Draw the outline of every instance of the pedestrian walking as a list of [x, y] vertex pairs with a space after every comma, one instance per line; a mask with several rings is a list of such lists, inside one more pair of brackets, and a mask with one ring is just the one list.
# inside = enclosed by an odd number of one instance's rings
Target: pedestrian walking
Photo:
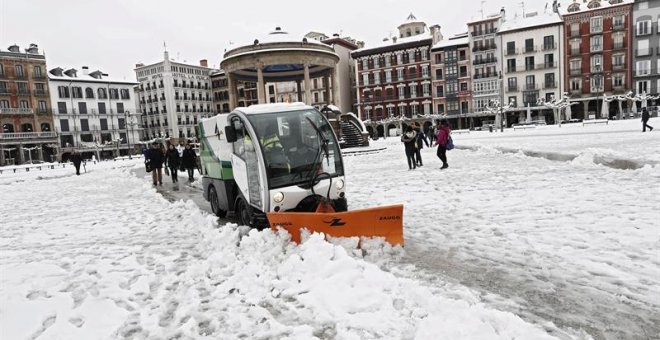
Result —
[[423, 130], [424, 134], [424, 138], [423, 140], [426, 145], [426, 147], [431, 147], [431, 146], [433, 143], [433, 129], [431, 125], [427, 125]]
[[160, 143], [154, 142], [151, 148], [148, 153], [148, 159], [150, 166], [152, 169], [152, 175], [153, 185], [155, 186], [159, 184], [162, 186], [162, 170], [164, 159], [164, 154], [161, 147]]
[[176, 148], [179, 154], [180, 159], [182, 156], [183, 158], [183, 152], [185, 148], [183, 144], [183, 142], [179, 142], [178, 146]]
[[415, 132], [411, 126], [406, 126], [405, 131], [401, 136], [401, 140], [404, 144], [406, 156], [408, 164], [410, 170], [416, 169], [417, 165], [415, 157], [415, 151], [417, 143], [417, 136]]
[[74, 151], [71, 157], [71, 161], [72, 161], [76, 170], [76, 175], [80, 175], [80, 168], [82, 161], [82, 157], [79, 151], [75, 150], [77, 151]]
[[182, 159], [183, 167], [187, 170], [188, 174], [188, 178], [190, 182], [194, 181], [194, 170], [196, 167], [196, 160], [197, 156], [196, 156], [195, 152], [190, 144], [186, 144], [181, 161]]
[[173, 144], [170, 144], [168, 149], [166, 153], [165, 162], [166, 160], [166, 166], [169, 170], [171, 174], [173, 184], [178, 182], [178, 171], [180, 164], [180, 157], [178, 152], [175, 148]]
[[439, 124], [437, 133], [436, 138], [436, 142], [438, 146], [437, 151], [437, 155], [439, 159], [443, 162], [441, 169], [445, 169], [448, 168], [448, 164], [446, 155], [447, 147], [447, 142], [448, 142], [451, 130], [448, 122], [446, 119], [442, 119]]
[[646, 131], [647, 126], [648, 127], [650, 132], [651, 131], [653, 130], [653, 127], [647, 124], [650, 118], [650, 115], [646, 107], [645, 106], [642, 110], [642, 116], [643, 132], [647, 132]]
[[413, 126], [413, 130], [415, 131], [416, 135], [416, 143], [415, 154], [416, 166], [420, 167], [423, 166], [421, 154], [421, 150], [423, 146], [425, 140], [425, 136], [421, 129], [420, 125], [416, 122]]

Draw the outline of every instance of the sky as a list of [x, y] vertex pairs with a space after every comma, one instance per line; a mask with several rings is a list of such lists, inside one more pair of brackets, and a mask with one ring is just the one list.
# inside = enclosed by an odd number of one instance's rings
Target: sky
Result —
[[[367, 46], [375, 45], [385, 37], [396, 34], [396, 28], [411, 12], [429, 25], [439, 24], [444, 37], [467, 31], [466, 22], [481, 18], [482, 5], [486, 15], [496, 13], [504, 6], [509, 14], [522, 12], [522, 0], [461, 0], [457, 1], [437, 0], [398, 1], [392, 0], [338, 0], [321, 2], [288, 0], [270, 1], [259, 0], [245, 1], [192, 0], [184, 1], [162, 0], [0, 0], [0, 50], [5, 50], [14, 43], [24, 48], [31, 43], [37, 43], [41, 51], [45, 51], [49, 70], [56, 67], [80, 69], [87, 65], [92, 70], [99, 69], [117, 79], [135, 80], [134, 68], [136, 63], [152, 64], [162, 60], [165, 42], [171, 58], [198, 65], [200, 59], [208, 59], [209, 66], [219, 67], [224, 51], [248, 43], [280, 26], [286, 31], [301, 37], [309, 31], [322, 32], [330, 36], [336, 32], [365, 42]], [[546, 4], [553, 0], [524, 0], [525, 11], [543, 11]]]

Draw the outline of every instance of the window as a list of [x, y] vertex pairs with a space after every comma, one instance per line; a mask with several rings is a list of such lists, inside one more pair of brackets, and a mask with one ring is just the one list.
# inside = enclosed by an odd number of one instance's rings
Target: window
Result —
[[66, 102], [58, 102], [58, 113], [62, 114], [66, 114], [67, 112], [67, 106]]
[[624, 26], [624, 17], [623, 15], [613, 16], [613, 25], [615, 29], [618, 28], [623, 28]]
[[99, 114], [106, 114], [106, 108], [105, 103], [98, 103], [98, 108]]
[[28, 94], [27, 83], [25, 82], [16, 82], [17, 86], [18, 93], [21, 94]]
[[593, 55], [591, 58], [591, 72], [598, 72], [602, 71], [602, 66], [603, 64], [601, 55]]
[[89, 124], [88, 119], [80, 119], [80, 124], [82, 132], [83, 131], [89, 131]]
[[385, 71], [386, 82], [388, 83], [392, 82], [392, 75], [391, 70], [386, 70], [388, 71]]
[[436, 54], [435, 55], [435, 64], [439, 64], [442, 63], [442, 54], [440, 53]]
[[461, 84], [460, 82], [460, 91], [462, 92], [466, 92], [468, 91], [468, 87], [466, 82], [462, 82]]
[[650, 88], [650, 82], [648, 81], [638, 81], [637, 84], [636, 89], [637, 87], [637, 93], [640, 93], [649, 92]]
[[650, 54], [651, 53], [651, 49], [649, 47], [649, 42], [648, 38], [643, 40], [638, 40], [637, 43], [637, 48], [636, 55], [639, 56], [645, 56]]
[[0, 62], [0, 75], [4, 75], [4, 68], [2, 64]]
[[88, 87], [85, 90], [85, 97], [89, 99], [93, 99], [94, 97], [94, 92], [92, 88]]
[[82, 88], [80, 87], [72, 87], [71, 89], [72, 93], [72, 97], [75, 98], [83, 98], [82, 92]]
[[646, 35], [651, 33], [651, 22], [650, 20], [646, 20], [644, 21], [639, 21], [637, 22], [636, 31], [636, 35], [640, 36], [641, 35]]
[[590, 20], [590, 32], [593, 33], [598, 33], [602, 32], [603, 28], [603, 27], [602, 23], [603, 19], [602, 17], [592, 17]]
[[554, 36], [545, 36], [543, 39], [543, 49], [546, 50], [554, 49], [555, 47], [554, 40]]
[[24, 72], [23, 67], [22, 65], [15, 65], [15, 76], [18, 78], [24, 78], [25, 76]]
[[444, 87], [442, 86], [436, 86], [436, 96], [439, 97], [444, 97]]
[[525, 60], [525, 70], [534, 70], [535, 66], [535, 59], [532, 55], [531, 57], [526, 57]]
[[516, 72], [516, 59], [507, 59], [507, 73]]
[[534, 40], [532, 39], [526, 39], [525, 42], [525, 52], [532, 52], [535, 50], [534, 45]]
[[97, 90], [98, 98], [99, 99], [107, 99], [107, 90], [104, 88], [100, 88]]
[[85, 102], [78, 102], [78, 109], [80, 114], [87, 114], [87, 107]]
[[69, 123], [68, 119], [60, 119], [60, 129], [62, 132], [66, 132], [70, 131], [69, 127]]
[[443, 70], [441, 69], [436, 69], [435, 75], [436, 77], [436, 79], [442, 79], [443, 77]]
[[404, 78], [404, 70], [402, 69], [397, 69], [397, 76], [398, 80], [403, 80]]
[[508, 91], [517, 91], [517, 78], [515, 77], [511, 77], [507, 79], [508, 89]]
[[613, 82], [613, 86], [616, 87], [623, 87], [624, 83], [624, 76], [620, 74], [615, 74], [613, 78], [614, 78]]
[[428, 84], [423, 84], [422, 87], [423, 96], [427, 97], [430, 96], [430, 84], [426, 83]]
[[439, 114], [444, 113], [444, 104], [439, 104], [438, 103], [437, 108]]
[[46, 113], [48, 109], [47, 110], [47, 105], [46, 101], [39, 101], [38, 104], [38, 112], [41, 113]]
[[546, 73], [544, 77], [545, 79], [544, 88], [556, 88], [555, 79], [555, 74], [553, 73]]
[[591, 37], [590, 46], [590, 51], [593, 52], [598, 52], [602, 51], [603, 48], [602, 43], [602, 36], [600, 35], [596, 35]]
[[34, 78], [38, 79], [42, 78], [42, 74], [41, 67], [39, 66], [34, 66], [33, 70], [33, 74]]
[[536, 89], [535, 76], [533, 75], [528, 75], [527, 77], [526, 75], [526, 80], [525, 89], [528, 90], [534, 90]]
[[121, 99], [125, 99], [124, 100], [130, 99], [130, 94], [128, 89], [121, 89], [120, 91], [121, 95]]
[[119, 99], [119, 93], [118, 89], [114, 88], [110, 88], [110, 92], [109, 90], [110, 95], [110, 99]]
[[59, 98], [69, 98], [69, 88], [65, 86], [58, 86], [58, 90]]
[[507, 46], [506, 53], [507, 55], [511, 55], [515, 54], [515, 42], [507, 42]]
[[624, 54], [617, 54], [619, 55], [615, 55], [611, 58], [613, 58], [613, 62], [612, 62], [614, 67], [623, 67], [625, 58]]
[[570, 26], [570, 32], [571, 32], [570, 36], [573, 37], [578, 36], [580, 35], [579, 31], [580, 27], [579, 28], [579, 23], [572, 23]]
[[21, 100], [19, 103], [19, 107], [23, 109], [27, 109], [29, 108], [29, 104], [27, 100]]
[[624, 40], [624, 34], [619, 32], [618, 33], [614, 33], [612, 36], [613, 40], [613, 48], [615, 49], [619, 49], [623, 48]]
[[650, 60], [644, 60], [642, 61], [637, 61], [636, 64], [636, 71], [635, 75], [638, 76], [642, 76], [650, 74], [650, 70], [651, 62]]
[[108, 126], [107, 119], [103, 118], [105, 119], [100, 119], [100, 130], [104, 131], [108, 130]]
[[570, 61], [570, 68], [572, 72], [579, 72], [581, 69], [581, 60], [579, 59], [574, 59]]

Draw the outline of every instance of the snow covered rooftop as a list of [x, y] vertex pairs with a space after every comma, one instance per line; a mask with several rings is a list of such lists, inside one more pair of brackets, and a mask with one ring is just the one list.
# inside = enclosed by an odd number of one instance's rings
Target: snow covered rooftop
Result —
[[100, 70], [92, 71], [87, 74], [84, 73], [72, 68], [62, 72], [60, 76], [58, 70], [63, 71], [58, 67], [50, 70], [48, 73], [48, 77], [49, 81], [84, 82], [107, 83], [120, 83], [125, 84], [138, 85], [138, 83], [132, 80], [112, 78], [108, 77], [108, 74], [104, 73]]
[[608, 8], [626, 5], [630, 5], [634, 3], [634, 0], [568, 0], [570, 1], [563, 0], [559, 9], [560, 15], [569, 15]]
[[558, 14], [551, 11], [538, 14], [534, 13], [530, 13], [524, 16], [518, 15], [513, 16], [513, 18], [506, 18], [502, 23], [499, 29], [499, 33], [514, 31], [536, 27], [562, 23], [562, 19]]
[[[260, 36], [256, 38], [260, 44], [271, 43], [281, 43], [294, 42], [298, 43], [303, 41], [304, 36], [299, 36], [290, 34], [289, 32], [285, 31], [280, 27], [276, 27], [273, 31], [265, 35]], [[307, 39], [307, 42], [313, 44], [323, 44], [317, 40], [311, 39]], [[255, 42], [253, 41], [245, 45], [251, 45]]]
[[470, 44], [469, 43], [469, 39], [466, 35], [466, 37], [457, 38], [439, 41], [439, 42], [432, 46], [432, 50], [435, 49], [443, 48], [451, 46], [466, 45]]
[[385, 47], [392, 46], [402, 45], [407, 43], [418, 42], [429, 39], [432, 39], [432, 36], [429, 30], [425, 27], [423, 32], [419, 34], [408, 37], [396, 38], [395, 42], [393, 38], [389, 38], [376, 45], [371, 46], [359, 49], [353, 52], [361, 52]]

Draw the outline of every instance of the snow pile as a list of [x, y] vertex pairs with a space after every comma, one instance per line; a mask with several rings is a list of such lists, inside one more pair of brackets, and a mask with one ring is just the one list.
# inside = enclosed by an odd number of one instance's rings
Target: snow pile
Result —
[[445, 297], [415, 280], [398, 277], [346, 252], [344, 248], [327, 243], [318, 235], [312, 235], [300, 247], [289, 243], [286, 236], [267, 231], [251, 231], [230, 224], [217, 228], [214, 217], [202, 213], [191, 201], [168, 203], [147, 183], [132, 177], [126, 169], [100, 168], [81, 176], [70, 175], [50, 181], [29, 181], [7, 184], [3, 192], [20, 206], [30, 206], [37, 202], [49, 202], [43, 208], [14, 210], [7, 205], [0, 207], [2, 219], [0, 271], [12, 274], [0, 276], [0, 326], [6, 339], [43, 338], [89, 339], [94, 338], [189, 338], [370, 339], [551, 339], [545, 332], [510, 313], [487, 308], [476, 298], [466, 301]]

